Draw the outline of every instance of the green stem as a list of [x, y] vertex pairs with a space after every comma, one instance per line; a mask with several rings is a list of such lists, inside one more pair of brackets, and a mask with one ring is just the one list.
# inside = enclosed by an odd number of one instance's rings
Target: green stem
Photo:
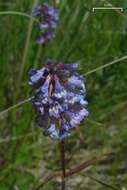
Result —
[[38, 20], [31, 15], [28, 14], [23, 12], [13, 11], [0, 11], [0, 15], [16, 15], [21, 16], [34, 20], [36, 22], [38, 22]]

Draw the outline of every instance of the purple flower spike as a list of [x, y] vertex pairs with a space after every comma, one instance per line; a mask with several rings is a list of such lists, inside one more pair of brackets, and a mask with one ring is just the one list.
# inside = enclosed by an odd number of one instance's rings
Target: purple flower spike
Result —
[[58, 10], [52, 6], [47, 5], [49, 4], [45, 4], [43, 5], [39, 5], [34, 7], [32, 11], [32, 15], [35, 17], [37, 17], [38, 21], [37, 27], [42, 31], [40, 36], [37, 40], [37, 43], [42, 44], [44, 44], [48, 42], [54, 38], [55, 37], [54, 30], [57, 27], [59, 19], [58, 12]]
[[84, 78], [78, 74], [77, 74], [76, 70], [77, 68], [77, 64], [65, 64], [50, 60], [43, 68], [39, 70], [30, 70], [29, 75], [29, 83], [33, 88], [35, 92], [35, 96], [32, 100], [32, 102], [37, 114], [36, 121], [37, 125], [43, 129], [44, 135], [50, 135], [52, 139], [57, 139], [61, 140], [69, 136], [70, 134], [69, 132], [71, 128], [78, 126], [83, 120], [87, 118], [89, 114], [87, 110], [86, 111], [87, 102], [84, 98], [86, 91], [85, 89]]

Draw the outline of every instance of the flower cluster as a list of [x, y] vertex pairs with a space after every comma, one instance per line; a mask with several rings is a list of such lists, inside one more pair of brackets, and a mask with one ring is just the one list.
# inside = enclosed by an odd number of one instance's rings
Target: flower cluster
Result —
[[87, 105], [87, 101], [83, 99], [86, 92], [84, 82], [84, 77], [80, 75], [76, 72], [78, 65], [76, 64], [65, 64], [61, 62], [58, 62], [50, 60], [44, 66], [44, 67], [38, 70], [33, 69], [29, 71], [29, 83], [33, 88], [35, 95], [32, 102], [37, 114], [36, 121], [38, 125], [43, 129], [45, 135], [50, 135], [54, 139], [58, 139], [62, 140], [69, 135], [69, 130], [77, 126], [88, 116], [88, 112], [85, 107]]
[[57, 9], [53, 7], [48, 5], [49, 4], [45, 4], [43, 5], [39, 5], [34, 7], [32, 13], [33, 16], [38, 18], [38, 23], [37, 25], [42, 32], [40, 36], [38, 37], [37, 42], [37, 43], [42, 44], [44, 44], [51, 40], [51, 39], [55, 37], [54, 30], [56, 27], [58, 23], [59, 19], [58, 15], [58, 11]]

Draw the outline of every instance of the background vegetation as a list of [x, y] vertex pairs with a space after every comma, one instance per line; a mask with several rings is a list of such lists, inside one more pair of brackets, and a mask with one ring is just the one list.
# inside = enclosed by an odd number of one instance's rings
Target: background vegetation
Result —
[[[44, 137], [40, 129], [37, 128], [34, 122], [34, 114], [31, 103], [26, 101], [32, 95], [30, 87], [28, 85], [28, 69], [42, 67], [48, 58], [62, 60], [66, 63], [80, 62], [80, 70], [82, 74], [86, 75], [87, 87], [87, 100], [90, 102], [88, 108], [90, 112], [89, 119], [80, 126], [79, 130], [73, 130], [71, 137], [66, 140], [66, 167], [68, 168], [74, 165], [79, 164], [95, 157], [100, 157], [104, 154], [112, 152], [112, 155], [107, 157], [105, 161], [97, 163], [78, 173], [66, 179], [66, 190], [105, 190], [109, 188], [94, 180], [96, 179], [122, 190], [127, 190], [127, 92], [127, 11], [122, 12], [116, 11], [100, 11], [92, 12], [92, 7], [99, 6], [103, 6], [108, 2], [95, 0], [90, 1], [88, 0], [48, 0], [49, 4], [54, 4], [60, 9], [60, 23], [56, 33], [56, 39], [45, 47], [39, 46], [34, 42], [39, 31], [35, 28], [35, 24], [32, 20], [22, 16], [12, 15], [0, 15], [0, 111], [0, 190], [35, 190], [44, 180], [44, 178], [54, 171], [61, 170], [60, 157], [59, 142], [53, 141], [49, 138]], [[30, 14], [34, 4], [43, 3], [43, 0], [19, 0], [11, 1], [0, 0], [0, 11], [18, 11]], [[39, 189], [50, 190], [60, 189], [60, 178], [56, 177], [51, 180]], [[127, 7], [127, 0], [117, 1], [113, 0], [109, 2], [114, 6]]]

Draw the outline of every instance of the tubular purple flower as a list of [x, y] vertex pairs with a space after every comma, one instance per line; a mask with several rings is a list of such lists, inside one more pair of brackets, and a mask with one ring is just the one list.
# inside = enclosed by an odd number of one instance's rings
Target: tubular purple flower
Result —
[[42, 12], [42, 6], [40, 5], [36, 6], [35, 6], [32, 11], [32, 16], [40, 16]]
[[43, 21], [38, 23], [38, 27], [41, 29], [46, 29], [50, 26], [49, 25], [47, 22]]
[[47, 32], [45, 32], [40, 35], [37, 39], [36, 42], [39, 44], [45, 44], [49, 41], [55, 37], [55, 34], [49, 31]]
[[36, 121], [37, 125], [43, 129], [45, 135], [50, 135], [52, 139], [57, 139], [61, 140], [69, 136], [70, 134], [69, 132], [71, 128], [78, 126], [81, 122], [87, 118], [89, 113], [86, 109], [87, 102], [84, 98], [86, 93], [84, 81], [83, 77], [77, 74], [77, 64], [66, 64], [59, 62], [49, 60], [42, 69], [36, 70], [30, 70], [29, 75], [29, 83], [33, 88], [35, 95], [32, 101], [34, 107], [37, 114]]

